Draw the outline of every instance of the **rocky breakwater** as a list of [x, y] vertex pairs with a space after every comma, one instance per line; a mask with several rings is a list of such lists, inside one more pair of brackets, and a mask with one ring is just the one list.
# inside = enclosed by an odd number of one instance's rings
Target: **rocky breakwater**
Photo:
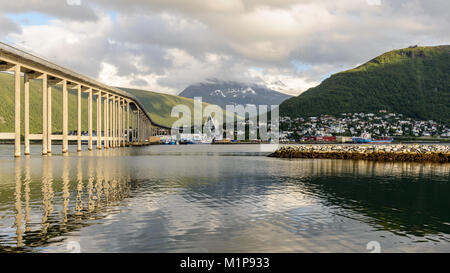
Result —
[[334, 159], [372, 160], [379, 161], [393, 161], [416, 162], [427, 162], [450, 163], [450, 146], [446, 145], [296, 145], [294, 146], [283, 146], [269, 156], [271, 157], [284, 158], [311, 158]]

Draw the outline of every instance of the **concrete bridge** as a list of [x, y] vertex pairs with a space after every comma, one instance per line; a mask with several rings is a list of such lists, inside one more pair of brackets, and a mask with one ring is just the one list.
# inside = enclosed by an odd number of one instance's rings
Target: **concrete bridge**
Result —
[[[88, 141], [88, 150], [92, 150], [95, 141], [96, 149], [105, 149], [123, 147], [135, 143], [142, 143], [161, 128], [166, 129], [154, 123], [136, 97], [120, 89], [108, 86], [90, 78], [8, 45], [0, 43], [0, 72], [6, 71], [14, 75], [14, 97], [15, 127], [14, 132], [6, 133], [0, 133], [0, 140], [15, 140], [14, 156], [19, 158], [22, 154], [21, 147], [21, 83], [24, 82], [24, 155], [30, 155], [30, 140], [42, 140], [42, 155], [52, 154], [52, 140], [62, 141], [62, 152], [67, 154], [69, 141], [76, 141], [78, 152], [82, 150], [82, 141]], [[29, 112], [30, 92], [30, 79], [42, 79], [42, 134], [30, 134], [30, 115], [37, 114]], [[62, 91], [62, 135], [52, 134], [52, 86], [60, 86]], [[77, 135], [69, 135], [68, 124], [69, 113], [68, 108], [68, 89], [75, 89], [77, 93]], [[82, 136], [82, 115], [87, 113], [82, 113], [82, 93], [88, 93], [88, 136]], [[96, 109], [96, 133], [94, 138], [93, 129], [93, 96], [97, 98]]]

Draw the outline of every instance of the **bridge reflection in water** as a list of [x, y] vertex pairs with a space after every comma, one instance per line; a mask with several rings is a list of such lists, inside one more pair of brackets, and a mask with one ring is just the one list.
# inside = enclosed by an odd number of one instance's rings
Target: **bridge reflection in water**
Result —
[[450, 190], [450, 164], [385, 163], [377, 162], [333, 160], [282, 160], [241, 152], [242, 147], [217, 147], [200, 145], [185, 148], [156, 146], [140, 150], [130, 148], [87, 152], [65, 156], [25, 157], [18, 159], [0, 159], [0, 252], [65, 251], [69, 241], [80, 241], [84, 251], [154, 251], [158, 252], [187, 251], [233, 252], [320, 251], [365, 251], [365, 243], [376, 240], [381, 242], [384, 250], [407, 251], [419, 247], [423, 250], [431, 246], [438, 247], [437, 251], [447, 251], [450, 240], [450, 202], [447, 195]]
[[[32, 251], [59, 241], [61, 236], [80, 229], [91, 224], [90, 220], [100, 219], [109, 215], [105, 212], [129, 195], [130, 187], [130, 172], [119, 161], [108, 157], [84, 156], [50, 156], [34, 161], [29, 157], [22, 159], [16, 159], [14, 163], [14, 194], [10, 195], [7, 187], [1, 187], [0, 204], [0, 211], [11, 202], [10, 196], [14, 196], [15, 218], [12, 226], [15, 230], [15, 237], [0, 232], [0, 251], [12, 251], [16, 252], [27, 251]], [[112, 151], [106, 151], [102, 154], [126, 155], [126, 152]], [[61, 170], [60, 174], [54, 173], [54, 164]], [[0, 181], [8, 181], [8, 177], [2, 177], [0, 172]], [[40, 164], [41, 171], [36, 170]], [[0, 230], [5, 227], [0, 224]]]

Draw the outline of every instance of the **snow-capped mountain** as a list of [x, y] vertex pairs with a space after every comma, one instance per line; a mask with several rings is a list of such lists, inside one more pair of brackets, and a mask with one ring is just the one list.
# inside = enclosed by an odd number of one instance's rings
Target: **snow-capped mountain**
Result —
[[292, 97], [291, 96], [277, 92], [260, 85], [242, 83], [226, 81], [213, 80], [192, 85], [188, 87], [178, 95], [187, 98], [202, 97], [203, 102], [217, 105], [225, 109], [227, 105], [269, 105], [278, 105], [285, 100]]

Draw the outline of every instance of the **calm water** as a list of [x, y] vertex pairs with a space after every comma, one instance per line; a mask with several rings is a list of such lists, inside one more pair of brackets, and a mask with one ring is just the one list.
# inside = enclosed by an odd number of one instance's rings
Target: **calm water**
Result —
[[[11, 158], [12, 146], [0, 146], [0, 251], [47, 252], [67, 252], [71, 249], [87, 252], [370, 252], [366, 249], [368, 242], [375, 241], [379, 243], [383, 252], [450, 252], [450, 165], [327, 160], [289, 160], [268, 158], [255, 146], [222, 146], [195, 145], [191, 146], [153, 146], [145, 148], [129, 148], [45, 157], [35, 156], [18, 159]], [[34, 154], [39, 154], [39, 146], [32, 146]]]

